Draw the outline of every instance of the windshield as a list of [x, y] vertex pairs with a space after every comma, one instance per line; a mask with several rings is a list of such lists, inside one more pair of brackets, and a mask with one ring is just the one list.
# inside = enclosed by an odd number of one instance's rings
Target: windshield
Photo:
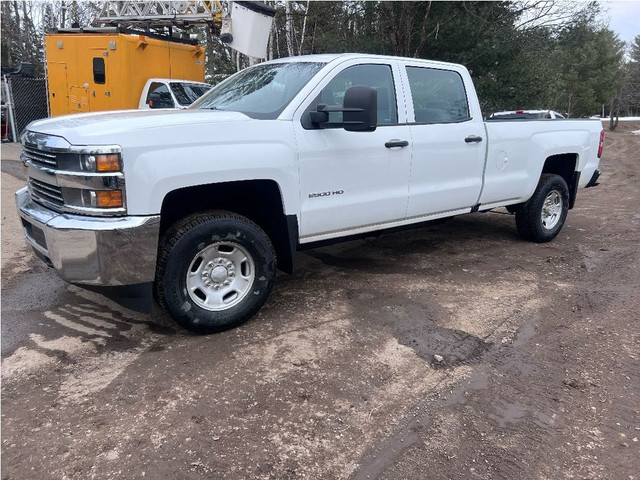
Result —
[[198, 101], [191, 108], [234, 111], [243, 113], [252, 118], [265, 119], [275, 119], [309, 80], [323, 67], [325, 63], [313, 62], [291, 62], [259, 65], [242, 71], [226, 80], [213, 88]]
[[195, 83], [171, 82], [170, 85], [172, 91], [178, 103], [183, 106], [187, 106], [191, 104], [209, 90], [212, 89], [210, 85]]

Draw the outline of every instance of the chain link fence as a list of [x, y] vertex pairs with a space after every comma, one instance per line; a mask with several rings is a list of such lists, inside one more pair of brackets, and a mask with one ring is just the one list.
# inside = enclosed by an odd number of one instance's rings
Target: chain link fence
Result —
[[22, 132], [29, 123], [35, 120], [49, 117], [48, 112], [46, 81], [44, 78], [30, 78], [5, 76], [3, 88], [3, 98], [6, 103], [7, 110], [5, 113], [5, 119], [8, 123], [8, 130], [9, 136], [12, 141], [18, 141]]

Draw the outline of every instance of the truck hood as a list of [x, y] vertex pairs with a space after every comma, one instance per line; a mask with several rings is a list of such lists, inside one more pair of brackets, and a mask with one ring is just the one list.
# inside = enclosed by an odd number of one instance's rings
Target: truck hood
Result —
[[63, 137], [73, 145], [100, 144], [110, 143], [124, 133], [130, 133], [175, 126], [186, 127], [216, 123], [249, 122], [253, 121], [250, 117], [238, 112], [221, 111], [197, 109], [176, 110], [172, 109], [159, 109], [157, 110], [127, 110], [69, 115], [32, 122], [27, 128], [31, 131]]

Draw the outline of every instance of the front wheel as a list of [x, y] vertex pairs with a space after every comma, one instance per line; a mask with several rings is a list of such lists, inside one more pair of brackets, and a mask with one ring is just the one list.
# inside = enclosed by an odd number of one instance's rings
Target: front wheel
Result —
[[275, 280], [276, 260], [272, 244], [262, 229], [246, 218], [229, 212], [219, 211], [189, 216], [173, 225], [164, 236], [160, 247], [155, 286], [156, 300], [166, 308], [176, 321], [185, 328], [196, 333], [212, 333], [232, 328], [246, 321], [257, 312], [267, 299]]
[[516, 224], [519, 235], [525, 239], [540, 243], [548, 242], [555, 238], [562, 228], [567, 216], [569, 204], [569, 189], [564, 179], [558, 175], [550, 174], [543, 174], [532, 197], [516, 211]]

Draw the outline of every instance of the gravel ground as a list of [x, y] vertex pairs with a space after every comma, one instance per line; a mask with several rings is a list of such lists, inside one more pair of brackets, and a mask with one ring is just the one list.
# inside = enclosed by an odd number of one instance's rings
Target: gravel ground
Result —
[[194, 336], [176, 328], [166, 314], [138, 315], [96, 294], [64, 283], [31, 254], [23, 239], [11, 194], [22, 184], [17, 145], [2, 146], [2, 479], [198, 479], [202, 478], [255, 479], [595, 478], [640, 479], [640, 182], [640, 137], [632, 134], [640, 125], [629, 121], [607, 135], [600, 187], [582, 190], [561, 234], [550, 244], [526, 243], [516, 237], [514, 218], [504, 210], [461, 216], [439, 225], [298, 253], [298, 276], [281, 275], [266, 306], [250, 323], [232, 331], [206, 337]]

